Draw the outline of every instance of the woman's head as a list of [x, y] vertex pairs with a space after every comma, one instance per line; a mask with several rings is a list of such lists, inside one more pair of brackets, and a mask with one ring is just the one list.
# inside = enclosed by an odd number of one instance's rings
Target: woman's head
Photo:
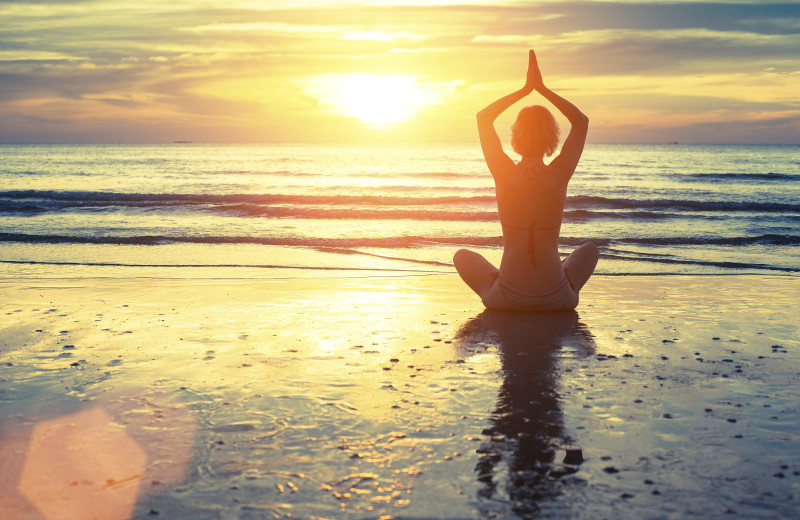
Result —
[[559, 127], [551, 113], [544, 106], [534, 105], [523, 108], [519, 113], [511, 129], [512, 131], [511, 141], [514, 151], [524, 157], [539, 157], [552, 155], [557, 147], [559, 139]]

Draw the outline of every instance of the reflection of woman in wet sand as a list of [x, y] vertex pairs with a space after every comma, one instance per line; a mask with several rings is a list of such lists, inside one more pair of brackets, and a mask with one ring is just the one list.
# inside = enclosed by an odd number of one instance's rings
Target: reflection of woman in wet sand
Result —
[[578, 470], [583, 457], [574, 455], [564, 459], [560, 452], [574, 444], [565, 428], [559, 391], [559, 360], [568, 357], [584, 358], [594, 354], [596, 348], [594, 337], [575, 311], [546, 315], [530, 315], [485, 310], [475, 318], [465, 323], [456, 334], [457, 346], [466, 352], [477, 345], [496, 345], [502, 362], [502, 383], [497, 400], [497, 407], [489, 418], [489, 423], [483, 433], [485, 437], [478, 450], [479, 458], [476, 468], [477, 477], [480, 483], [479, 497], [495, 505], [507, 503], [514, 513], [523, 518], [534, 517], [541, 504], [559, 494], [564, 486], [573, 482], [567, 477]]
[[[455, 267], [468, 286], [479, 295], [487, 309], [527, 312], [548, 312], [570, 310], [578, 306], [579, 292], [593, 272], [598, 258], [598, 249], [592, 244], [585, 244], [577, 249], [562, 263], [558, 253], [558, 239], [568, 183], [579, 161], [584, 145], [588, 127], [588, 118], [574, 105], [551, 91], [544, 85], [534, 52], [530, 50], [526, 84], [523, 88], [494, 102], [479, 112], [477, 116], [480, 139], [486, 163], [495, 181], [498, 209], [504, 237], [504, 252], [499, 270], [479, 254], [465, 249], [459, 250], [454, 257]], [[492, 123], [502, 112], [536, 90], [569, 120], [571, 128], [558, 156], [545, 165], [544, 158], [554, 152], [558, 143], [558, 126], [550, 112], [542, 106], [529, 106], [521, 110], [512, 128], [512, 146], [523, 157], [516, 165], [505, 153]]]

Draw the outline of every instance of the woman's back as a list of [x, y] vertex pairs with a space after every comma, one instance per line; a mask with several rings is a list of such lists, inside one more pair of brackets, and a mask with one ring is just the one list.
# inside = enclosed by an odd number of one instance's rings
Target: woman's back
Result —
[[504, 175], [496, 176], [496, 191], [499, 215], [504, 237], [504, 251], [500, 269], [500, 276], [522, 291], [535, 292], [552, 288], [554, 280], [559, 280], [564, 276], [558, 251], [558, 241], [568, 180], [553, 168], [545, 165], [535, 166], [523, 159]]

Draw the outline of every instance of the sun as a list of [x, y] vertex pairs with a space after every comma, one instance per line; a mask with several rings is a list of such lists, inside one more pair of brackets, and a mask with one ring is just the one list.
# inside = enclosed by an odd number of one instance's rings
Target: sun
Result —
[[322, 109], [328, 112], [356, 118], [371, 129], [392, 128], [397, 124], [411, 119], [427, 106], [437, 103], [441, 96], [440, 90], [433, 86], [423, 86], [417, 76], [405, 75], [379, 75], [362, 73], [352, 74], [329, 74], [313, 77], [305, 85], [306, 93], [318, 100]]

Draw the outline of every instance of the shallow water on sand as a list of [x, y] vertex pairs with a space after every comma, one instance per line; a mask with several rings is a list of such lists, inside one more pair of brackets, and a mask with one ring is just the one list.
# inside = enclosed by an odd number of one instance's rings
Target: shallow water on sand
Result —
[[[2, 446], [0, 507], [22, 518], [42, 518], [55, 493], [37, 475], [65, 471], [64, 492], [102, 502], [112, 490], [119, 518], [488, 518], [684, 518], [689, 517], [786, 518], [800, 507], [800, 416], [796, 409], [800, 351], [793, 307], [800, 293], [795, 277], [598, 278], [587, 285], [580, 313], [539, 317], [481, 311], [451, 274], [397, 278], [300, 279], [279, 281], [183, 280], [49, 280], [5, 283], [0, 338], [0, 442]], [[66, 463], [82, 441], [104, 471], [71, 475], [77, 468]]]

